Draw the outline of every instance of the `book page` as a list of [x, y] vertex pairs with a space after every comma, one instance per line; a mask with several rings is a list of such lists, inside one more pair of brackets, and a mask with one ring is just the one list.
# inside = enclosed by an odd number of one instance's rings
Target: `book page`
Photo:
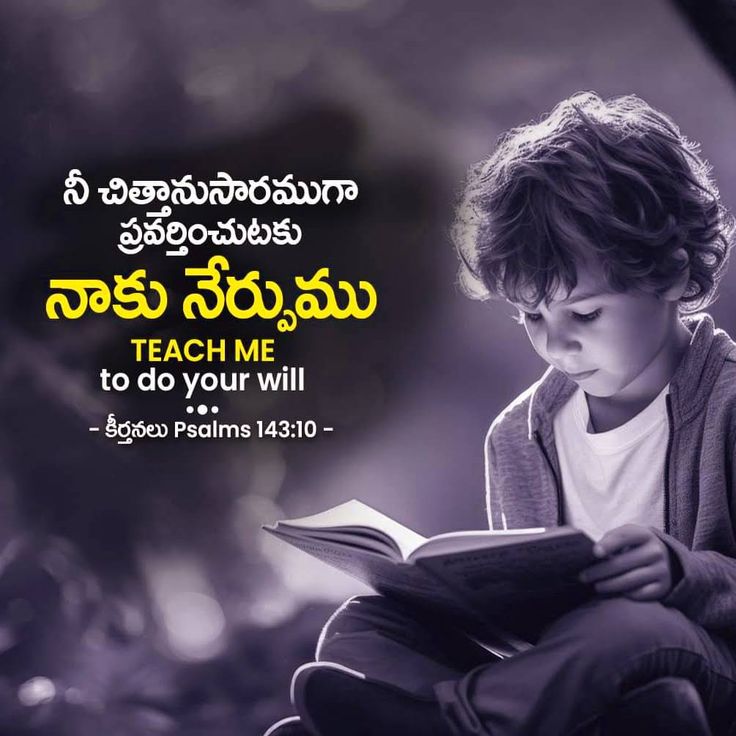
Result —
[[279, 527], [298, 529], [339, 529], [348, 532], [351, 528], [378, 534], [389, 542], [390, 546], [396, 550], [402, 559], [406, 559], [414, 549], [425, 542], [426, 538], [364, 503], [354, 499], [326, 511], [305, 517], [277, 522]]
[[478, 530], [453, 532], [437, 535], [428, 539], [413, 551], [409, 559], [414, 560], [423, 557], [475, 549], [515, 544], [539, 537], [540, 535], [555, 536], [569, 532], [570, 527], [556, 527], [549, 530], [543, 527], [506, 530]]
[[426, 571], [413, 565], [393, 561], [375, 553], [322, 540], [307, 539], [293, 534], [290, 530], [278, 528], [265, 528], [268, 532], [286, 541], [295, 547], [369, 585], [377, 592], [396, 597], [408, 602], [463, 619], [469, 618], [469, 609], [439, 580]]

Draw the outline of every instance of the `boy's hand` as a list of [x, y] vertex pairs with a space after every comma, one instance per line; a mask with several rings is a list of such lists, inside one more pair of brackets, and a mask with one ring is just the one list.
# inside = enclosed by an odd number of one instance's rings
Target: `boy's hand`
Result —
[[593, 548], [594, 554], [604, 560], [588, 567], [578, 576], [582, 582], [593, 584], [597, 593], [604, 594], [622, 595], [632, 600], [643, 601], [652, 601], [661, 599], [669, 593], [673, 585], [673, 579], [668, 548], [650, 528], [632, 524], [628, 524], [616, 528], [605, 534]]

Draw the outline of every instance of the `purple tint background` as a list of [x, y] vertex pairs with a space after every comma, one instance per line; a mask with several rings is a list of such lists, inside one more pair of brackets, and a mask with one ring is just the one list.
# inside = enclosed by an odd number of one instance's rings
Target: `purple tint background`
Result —
[[[79, 553], [53, 547], [68, 563], [62, 580], [78, 583], [72, 598], [90, 602], [95, 615], [47, 614], [66, 599], [51, 585], [48, 602], [33, 575], [44, 555], [33, 546], [12, 581], [0, 570], [1, 601], [26, 600], [49, 640], [19, 635], [22, 623], [9, 615], [9, 645], [0, 651], [8, 702], [16, 703], [16, 685], [37, 674], [68, 684], [73, 669], [77, 688], [107, 702], [133, 691], [114, 726], [123, 734], [207, 727], [209, 733], [253, 733], [289, 710], [285, 690], [292, 667], [310, 658], [314, 637], [330, 605], [362, 587], [301, 555], [263, 539], [259, 524], [319, 510], [358, 496], [424, 534], [485, 525], [481, 446], [489, 420], [544, 369], [505, 306], [469, 301], [455, 284], [456, 260], [446, 238], [450, 202], [468, 164], [487, 154], [501, 131], [534, 118], [574, 91], [591, 88], [604, 96], [634, 92], [671, 115], [711, 162], [726, 205], [736, 208], [736, 98], [731, 81], [672, 5], [660, 0], [491, 3], [394, 0], [285, 0], [205, 3], [188, 0], [7, 0], [0, 9], [0, 93], [2, 97], [0, 203], [4, 227], [0, 377], [0, 542], [27, 531], [69, 539]], [[378, 284], [381, 307], [371, 322], [305, 325], [291, 336], [276, 336], [283, 362], [307, 367], [307, 396], [279, 395], [254, 408], [251, 397], [222, 399], [228, 421], [256, 410], [267, 416], [312, 416], [337, 427], [334, 436], [306, 443], [195, 443], [122, 449], [92, 440], [85, 427], [111, 409], [180, 418], [185, 402], [171, 397], [110, 399], [96, 390], [99, 367], [125, 367], [129, 333], [110, 320], [51, 325], [42, 313], [47, 279], [53, 275], [129, 271], [140, 259], [123, 259], [114, 248], [117, 216], [88, 207], [65, 212], [59, 205], [65, 173], [75, 165], [104, 179], [125, 174], [155, 178], [224, 169], [242, 178], [290, 171], [357, 179], [362, 189], [357, 207], [293, 214], [305, 226], [304, 242], [290, 255], [243, 253], [237, 264], [283, 276], [323, 264]], [[72, 722], [74, 734], [99, 726], [86, 708], [61, 707], [56, 700], [35, 720], [37, 731]], [[721, 327], [736, 335], [736, 275], [725, 275], [717, 304], [710, 310]], [[192, 629], [213, 633], [201, 652], [183, 664], [176, 636], [192, 645]], [[192, 615], [183, 623], [165, 612], [167, 602]], [[166, 335], [186, 335], [192, 326], [165, 324]], [[100, 592], [83, 594], [81, 580], [94, 581]], [[221, 325], [222, 334], [242, 334], [243, 325]], [[151, 258], [151, 267], [185, 267]], [[111, 629], [125, 644], [110, 644]], [[71, 666], [70, 650], [84, 661]]]

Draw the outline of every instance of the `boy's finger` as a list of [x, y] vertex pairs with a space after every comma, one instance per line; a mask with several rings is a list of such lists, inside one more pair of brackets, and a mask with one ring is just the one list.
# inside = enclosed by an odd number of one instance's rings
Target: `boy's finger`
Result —
[[666, 590], [665, 586], [661, 582], [657, 581], [655, 582], [649, 583], [637, 589], [630, 591], [625, 594], [627, 598], [637, 601], [647, 601], [658, 600], [663, 597]]
[[605, 594], [624, 593], [635, 590], [651, 583], [658, 582], [658, 577], [656, 571], [649, 567], [641, 568], [641, 567], [626, 573], [605, 579], [596, 583], [595, 588], [596, 592], [600, 594]]
[[641, 545], [598, 563], [593, 564], [580, 573], [579, 580], [584, 583], [593, 583], [628, 571], [636, 568], [650, 565], [656, 563], [660, 558], [659, 552], [655, 546]]
[[594, 546], [594, 554], [599, 557], [603, 557], [614, 554], [618, 551], [630, 546], [637, 546], [642, 544], [651, 539], [653, 533], [648, 528], [638, 525], [628, 524], [616, 528], [606, 533]]

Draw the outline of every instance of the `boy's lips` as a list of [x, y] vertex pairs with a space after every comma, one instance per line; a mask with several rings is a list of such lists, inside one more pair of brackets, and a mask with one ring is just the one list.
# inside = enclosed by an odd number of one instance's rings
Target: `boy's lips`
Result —
[[564, 372], [571, 380], [582, 380], [591, 376], [598, 370], [593, 368], [592, 370], [580, 372], [581, 373], [576, 373]]

